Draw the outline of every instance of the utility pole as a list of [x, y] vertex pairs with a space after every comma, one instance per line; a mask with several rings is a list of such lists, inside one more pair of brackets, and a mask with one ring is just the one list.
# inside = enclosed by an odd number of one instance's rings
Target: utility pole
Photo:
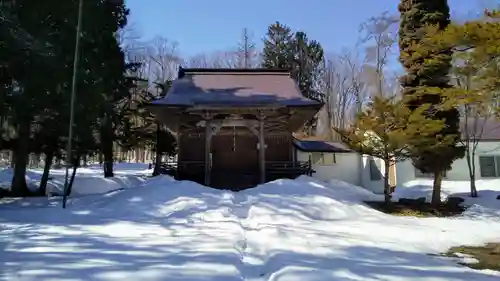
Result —
[[66, 205], [68, 188], [69, 165], [71, 164], [72, 160], [72, 142], [73, 134], [74, 112], [74, 106], [76, 95], [76, 83], [77, 73], [79, 58], [79, 50], [81, 29], [83, 0], [79, 0], [78, 13], [78, 17], [76, 31], [76, 35], [74, 55], [72, 83], [70, 103], [70, 109], [69, 130], [67, 144], [65, 178], [62, 207], [66, 209]]

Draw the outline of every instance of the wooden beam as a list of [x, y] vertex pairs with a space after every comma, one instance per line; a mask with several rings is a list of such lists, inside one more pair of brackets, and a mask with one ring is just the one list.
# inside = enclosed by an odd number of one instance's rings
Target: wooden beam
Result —
[[[211, 123], [213, 126], [226, 127], [258, 127], [260, 123], [256, 120], [240, 120], [220, 119], [221, 120], [216, 119], [212, 119]], [[203, 120], [197, 123], [196, 126], [200, 127], [204, 127], [206, 126], [206, 122], [207, 121]]]
[[204, 161], [205, 167], [204, 184], [207, 186], [211, 185], [210, 184], [211, 165], [210, 160], [211, 148], [211, 138], [212, 136], [211, 119], [209, 118], [206, 119], [207, 125], [205, 128], [205, 156]]
[[265, 183], [266, 179], [266, 178], [265, 171], [266, 173], [265, 164], [265, 143], [264, 124], [264, 120], [265, 120], [263, 115], [262, 113], [259, 117], [259, 150], [260, 170], [260, 179], [261, 183]]
[[247, 106], [242, 106], [234, 105], [230, 106], [226, 105], [217, 105], [196, 105], [185, 109], [185, 111], [192, 112], [200, 111], [202, 112], [207, 110], [214, 111], [219, 111], [220, 113], [229, 112], [239, 112], [260, 111], [258, 112], [267, 111], [274, 111], [280, 109], [286, 108], [286, 106], [280, 105], [271, 104], [267, 104]]
[[253, 127], [248, 127], [248, 128], [255, 136], [259, 138], [260, 136], [260, 134], [258, 130]]

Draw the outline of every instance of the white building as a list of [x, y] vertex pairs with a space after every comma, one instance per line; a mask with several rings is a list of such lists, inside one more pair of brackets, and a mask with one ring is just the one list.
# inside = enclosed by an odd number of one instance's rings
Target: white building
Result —
[[[384, 165], [383, 160], [359, 154], [349, 149], [343, 144], [339, 142], [326, 142], [317, 137], [296, 139], [294, 143], [297, 153], [297, 160], [302, 161], [311, 160], [315, 178], [326, 181], [336, 179], [364, 187], [376, 193], [383, 193], [383, 185]], [[473, 135], [473, 129], [469, 128], [469, 135], [463, 133], [464, 145], [466, 139], [478, 139], [474, 158], [476, 179], [500, 179], [500, 123], [487, 120], [480, 122], [482, 130], [475, 126]], [[391, 185], [400, 186], [413, 180], [433, 177], [422, 173], [412, 165], [411, 160], [393, 164], [389, 173], [389, 181]], [[445, 180], [456, 181], [469, 181], [469, 170], [466, 157], [454, 161], [452, 169], [446, 172]], [[471, 120], [468, 127], [472, 127], [473, 122]], [[474, 142], [470, 144], [472, 151]]]

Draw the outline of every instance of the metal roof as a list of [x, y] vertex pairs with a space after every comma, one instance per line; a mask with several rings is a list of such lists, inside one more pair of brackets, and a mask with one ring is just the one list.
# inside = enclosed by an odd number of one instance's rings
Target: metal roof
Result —
[[336, 153], [340, 153], [353, 152], [348, 147], [341, 143], [312, 140], [302, 140], [294, 139], [293, 142], [294, 146], [300, 150], [306, 152], [319, 152]]
[[296, 82], [290, 76], [289, 72], [285, 71], [258, 69], [181, 69], [179, 78], [172, 82], [172, 86], [164, 98], [153, 102], [152, 104], [159, 105], [182, 106], [208, 105], [229, 106], [268, 105], [291, 106], [317, 106], [322, 104], [320, 102], [304, 97], [301, 93]]

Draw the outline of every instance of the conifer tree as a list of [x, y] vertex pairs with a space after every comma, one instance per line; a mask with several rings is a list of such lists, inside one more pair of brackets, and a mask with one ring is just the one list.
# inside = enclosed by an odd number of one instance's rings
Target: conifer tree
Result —
[[385, 202], [390, 203], [392, 188], [389, 182], [389, 172], [391, 163], [402, 162], [410, 157], [411, 147], [415, 144], [421, 145], [425, 144], [431, 147], [436, 145], [434, 135], [442, 129], [444, 123], [440, 120], [435, 120], [428, 118], [424, 114], [427, 108], [424, 106], [411, 110], [405, 106], [405, 100], [397, 100], [391, 97], [376, 96], [346, 129], [336, 129], [342, 139], [350, 148], [359, 153], [368, 155], [384, 160], [384, 188]]
[[437, 48], [453, 50], [455, 62], [453, 69], [453, 73], [456, 79], [457, 88], [444, 88], [425, 86], [420, 91], [433, 92], [444, 98], [444, 108], [460, 107], [463, 114], [463, 138], [462, 142], [465, 147], [470, 179], [471, 197], [477, 196], [477, 190], [475, 184], [475, 160], [477, 145], [482, 136], [485, 123], [499, 118], [500, 108], [500, 93], [499, 89], [500, 85], [500, 11], [491, 11], [486, 10], [483, 17], [460, 23], [452, 23], [443, 32], [430, 27], [426, 32], [428, 36], [416, 46], [416, 52], [421, 53], [427, 53]]
[[268, 31], [264, 42], [262, 67], [270, 69], [283, 69], [291, 71], [291, 76], [296, 80], [303, 95], [307, 97], [316, 98], [321, 98], [314, 84], [319, 78], [324, 55], [323, 47], [316, 40], [310, 40], [305, 32], [300, 31], [294, 32], [286, 25], [277, 22], [268, 26]]
[[[324, 100], [323, 94], [318, 90], [317, 83], [321, 78], [322, 65], [324, 57], [324, 52], [322, 47], [317, 41], [309, 39], [306, 33], [301, 31], [293, 32], [289, 27], [278, 22], [268, 26], [268, 31], [265, 39], [262, 57], [263, 61], [262, 64], [264, 68], [273, 69], [285, 69], [290, 71], [291, 75], [297, 82], [302, 94], [306, 97], [318, 100]], [[312, 134], [313, 129], [318, 120], [314, 118], [304, 126], [303, 131], [308, 134]]]
[[[445, 172], [450, 169], [453, 161], [464, 156], [464, 149], [458, 145], [459, 140], [459, 113], [457, 109], [452, 107], [446, 109], [440, 108], [442, 97], [439, 93], [419, 90], [423, 87], [434, 87], [442, 89], [450, 89], [449, 76], [451, 66], [452, 54], [452, 49], [436, 47], [423, 52], [418, 51], [418, 43], [425, 39], [426, 31], [430, 26], [434, 26], [437, 30], [444, 30], [450, 23], [450, 10], [446, 0], [401, 0], [398, 7], [400, 14], [399, 43], [400, 51], [400, 61], [407, 73], [401, 79], [401, 84], [403, 88], [403, 93], [409, 100], [408, 105], [410, 109], [414, 109], [423, 104], [430, 104], [435, 106], [427, 113], [437, 119], [444, 119], [445, 125], [440, 133], [436, 135], [436, 142], [442, 143], [442, 145], [430, 147], [426, 145], [415, 144], [411, 149], [413, 163], [415, 167], [425, 173], [432, 173], [434, 177], [432, 204], [440, 204], [441, 183]], [[448, 144], [441, 141], [445, 138], [450, 140]]]

